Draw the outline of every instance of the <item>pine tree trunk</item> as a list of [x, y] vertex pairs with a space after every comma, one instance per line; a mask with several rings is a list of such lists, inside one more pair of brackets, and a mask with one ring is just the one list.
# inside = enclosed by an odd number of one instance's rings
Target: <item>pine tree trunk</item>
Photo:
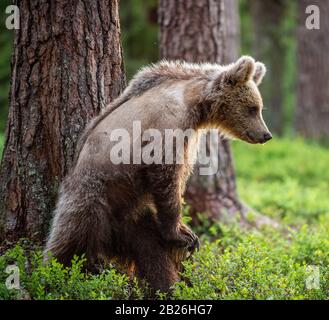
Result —
[[[312, 138], [320, 140], [329, 141], [329, 53], [329, 18], [329, 0], [313, 0], [315, 1], [300, 0], [298, 3], [298, 25], [297, 36], [298, 40], [297, 57], [297, 62], [298, 66], [297, 71], [297, 100], [295, 126], [298, 133], [307, 138]], [[320, 30], [308, 30], [305, 24], [306, 20], [309, 15], [304, 12], [308, 5], [317, 5], [320, 10]]]
[[76, 142], [86, 123], [102, 109], [105, 105], [119, 94], [125, 84], [122, 54], [120, 43], [120, 29], [117, 0], [76, 0], [68, 1], [64, 0], [38, 1], [23, 0], [15, 2], [20, 8], [21, 28], [16, 31], [13, 50], [9, 117], [7, 126], [4, 153], [1, 165], [0, 180], [0, 238], [15, 239], [22, 236], [42, 239], [46, 232], [55, 200], [59, 183], [71, 166]]
[[267, 75], [264, 80], [263, 88], [265, 107], [265, 116], [271, 130], [278, 134], [282, 134], [284, 121], [283, 116], [282, 100], [283, 94], [283, 79], [285, 60], [285, 54], [286, 50], [282, 34], [280, 30], [285, 12], [286, 8], [286, 0], [251, 0], [250, 2], [252, 17], [254, 37], [253, 47], [257, 58], [265, 63], [267, 67]]
[[[239, 51], [239, 24], [237, 8], [237, 2], [233, 0], [188, 0], [182, 1], [160, 0], [159, 9], [160, 37], [160, 54], [162, 58], [173, 59], [181, 59], [191, 62], [206, 62], [229, 63], [237, 59]], [[229, 141], [219, 140], [219, 170], [216, 175], [208, 176], [197, 175], [198, 170], [195, 170], [196, 174], [191, 177], [185, 196], [185, 200], [191, 207], [190, 212], [196, 223], [196, 213], [202, 212], [209, 218], [216, 220], [225, 220], [225, 218], [234, 216], [237, 212], [242, 211], [243, 207], [238, 198], [236, 190], [235, 173]]]

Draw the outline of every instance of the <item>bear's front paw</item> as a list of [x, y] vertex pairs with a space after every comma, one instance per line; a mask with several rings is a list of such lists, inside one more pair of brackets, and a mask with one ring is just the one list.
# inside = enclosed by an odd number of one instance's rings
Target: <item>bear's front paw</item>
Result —
[[185, 225], [184, 224], [180, 224], [179, 229], [179, 233], [183, 235], [183, 236], [186, 240], [187, 247], [188, 251], [193, 252], [200, 249], [200, 244], [198, 236], [190, 229]]
[[186, 248], [191, 253], [195, 251], [195, 250], [199, 250], [200, 244], [198, 236], [184, 224], [179, 224], [179, 226], [174, 230], [169, 231], [171, 232], [166, 232], [164, 235], [165, 241], [169, 242], [175, 246], [180, 247]]

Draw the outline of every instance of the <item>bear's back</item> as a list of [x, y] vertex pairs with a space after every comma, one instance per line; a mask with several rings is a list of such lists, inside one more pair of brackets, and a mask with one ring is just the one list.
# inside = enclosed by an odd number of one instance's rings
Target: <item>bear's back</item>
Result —
[[[115, 132], [120, 135], [124, 136], [129, 135], [128, 142], [132, 148], [132, 141], [138, 138], [148, 129], [157, 129], [162, 135], [165, 129], [183, 129], [188, 114], [188, 108], [184, 102], [184, 93], [186, 86], [190, 81], [169, 81], [147, 91], [140, 96], [134, 97], [130, 99], [107, 116], [93, 129], [88, 138], [80, 153], [77, 165], [90, 160], [96, 161], [98, 157], [100, 162], [108, 161], [111, 148], [118, 142], [110, 138]], [[138, 128], [141, 128], [139, 136], [136, 136], [139, 132]]]

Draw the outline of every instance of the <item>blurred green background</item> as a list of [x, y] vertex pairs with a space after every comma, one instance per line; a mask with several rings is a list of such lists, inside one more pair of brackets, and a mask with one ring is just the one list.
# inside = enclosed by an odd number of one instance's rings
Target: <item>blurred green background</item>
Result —
[[12, 45], [13, 36], [13, 32], [6, 29], [5, 25], [5, 21], [7, 17], [5, 10], [8, 5], [12, 2], [8, 0], [4, 0], [0, 2], [0, 134], [4, 132], [6, 124], [8, 109], [8, 102], [10, 82], [10, 64]]

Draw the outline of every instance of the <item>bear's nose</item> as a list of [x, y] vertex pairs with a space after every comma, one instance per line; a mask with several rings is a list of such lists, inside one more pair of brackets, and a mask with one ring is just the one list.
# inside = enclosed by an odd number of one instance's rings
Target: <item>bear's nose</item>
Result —
[[272, 138], [272, 134], [268, 132], [267, 131], [264, 135], [264, 140], [267, 141], [271, 140]]

